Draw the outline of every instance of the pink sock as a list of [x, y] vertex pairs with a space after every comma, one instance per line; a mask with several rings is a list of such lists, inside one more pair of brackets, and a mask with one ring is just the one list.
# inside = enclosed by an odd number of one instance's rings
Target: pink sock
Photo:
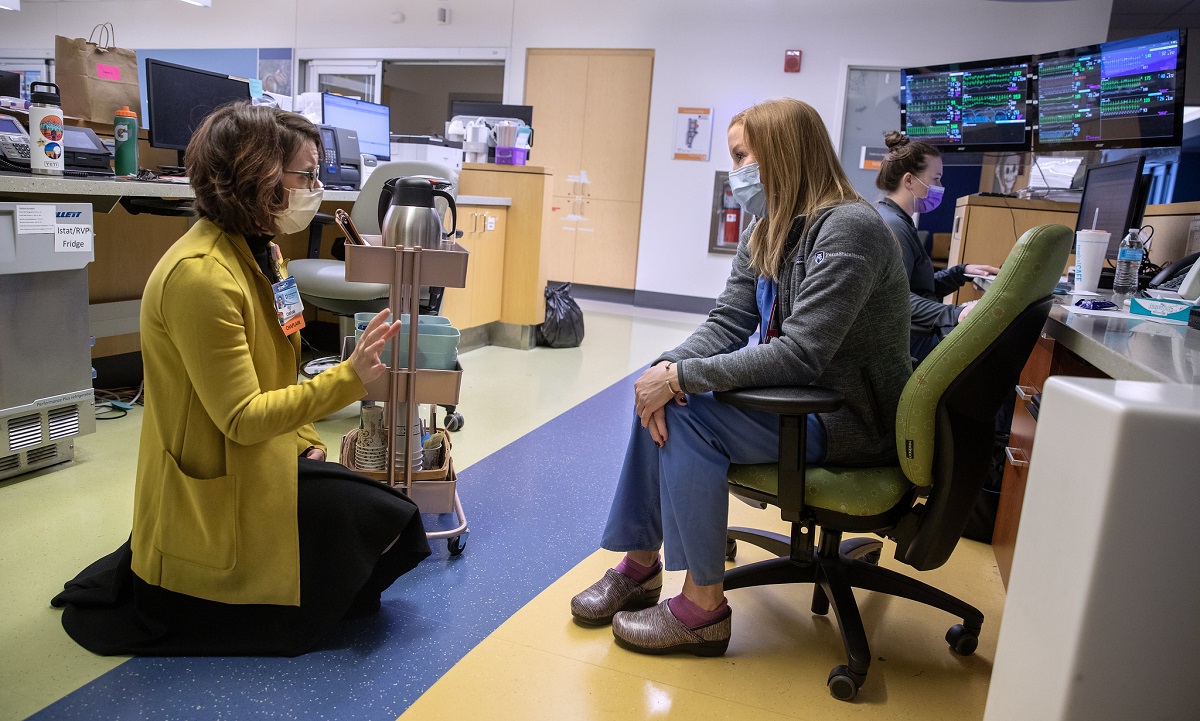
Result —
[[722, 599], [721, 604], [715, 609], [711, 611], [703, 609], [681, 594], [668, 599], [668, 607], [674, 616], [687, 627], [693, 629], [708, 625], [720, 620], [729, 614], [729, 607], [726, 599]]
[[648, 567], [634, 561], [629, 556], [625, 556], [622, 560], [615, 568], [616, 571], [640, 584], [645, 582], [658, 573], [661, 569], [661, 564], [657, 559], [653, 565]]

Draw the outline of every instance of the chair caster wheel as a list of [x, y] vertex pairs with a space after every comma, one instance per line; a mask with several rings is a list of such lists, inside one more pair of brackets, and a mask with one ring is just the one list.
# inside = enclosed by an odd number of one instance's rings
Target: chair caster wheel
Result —
[[945, 638], [951, 649], [955, 653], [962, 656], [969, 656], [973, 654], [977, 648], [978, 644], [978, 631], [973, 631], [960, 624], [956, 624], [949, 629]]
[[455, 412], [446, 414], [444, 418], [444, 422], [446, 430], [452, 432], [460, 430], [464, 426], [465, 421], [461, 413]]
[[448, 539], [447, 546], [451, 557], [456, 557], [461, 555], [466, 548], [469, 531], [463, 533], [459, 536], [455, 536]]
[[852, 672], [846, 665], [839, 665], [831, 670], [828, 678], [827, 685], [832, 696], [836, 699], [843, 701], [850, 701], [854, 699], [860, 687], [865, 681], [865, 675]]
[[727, 538], [726, 542], [725, 555], [726, 561], [732, 561], [736, 560], [737, 548], [737, 540], [733, 538]]

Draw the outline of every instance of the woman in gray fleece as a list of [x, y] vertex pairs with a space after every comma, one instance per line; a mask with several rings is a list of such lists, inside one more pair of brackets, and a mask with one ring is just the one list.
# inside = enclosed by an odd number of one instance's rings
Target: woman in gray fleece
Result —
[[[743, 233], [728, 283], [706, 321], [680, 346], [663, 354], [635, 383], [636, 417], [602, 543], [605, 549], [627, 552], [620, 564], [572, 600], [572, 614], [579, 623], [598, 626], [611, 622], [618, 645], [650, 654], [677, 651], [719, 656], [729, 644], [731, 611], [722, 594], [728, 501], [725, 476], [730, 463], [765, 463], [778, 461], [778, 415], [728, 406], [715, 401], [710, 392], [741, 387], [819, 385], [842, 392], [847, 402], [839, 412], [808, 416], [806, 459], [810, 464], [863, 465], [895, 463], [894, 419], [901, 391], [910, 373], [908, 287], [898, 244], [878, 214], [860, 198], [843, 172], [820, 116], [809, 105], [789, 98], [757, 104], [733, 117], [727, 134], [734, 167], [729, 180], [736, 199], [757, 221]], [[665, 568], [688, 571], [682, 594], [659, 604], [663, 564], [658, 556], [665, 539]], [[759, 344], [747, 344], [757, 329]]]

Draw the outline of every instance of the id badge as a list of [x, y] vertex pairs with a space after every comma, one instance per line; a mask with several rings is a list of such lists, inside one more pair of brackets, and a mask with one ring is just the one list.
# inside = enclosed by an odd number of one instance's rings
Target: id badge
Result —
[[305, 322], [303, 316], [303, 304], [294, 277], [290, 276], [272, 286], [279, 321], [285, 334], [289, 335], [305, 327]]

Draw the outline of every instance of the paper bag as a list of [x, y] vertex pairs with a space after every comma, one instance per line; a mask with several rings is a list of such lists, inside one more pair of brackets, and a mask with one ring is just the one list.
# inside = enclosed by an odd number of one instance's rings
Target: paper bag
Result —
[[115, 36], [111, 23], [103, 23], [95, 27], [88, 39], [55, 36], [56, 83], [60, 88], [62, 110], [65, 114], [96, 123], [112, 125], [115, 112], [125, 105], [136, 111], [140, 106], [139, 84], [136, 53], [115, 46]]

